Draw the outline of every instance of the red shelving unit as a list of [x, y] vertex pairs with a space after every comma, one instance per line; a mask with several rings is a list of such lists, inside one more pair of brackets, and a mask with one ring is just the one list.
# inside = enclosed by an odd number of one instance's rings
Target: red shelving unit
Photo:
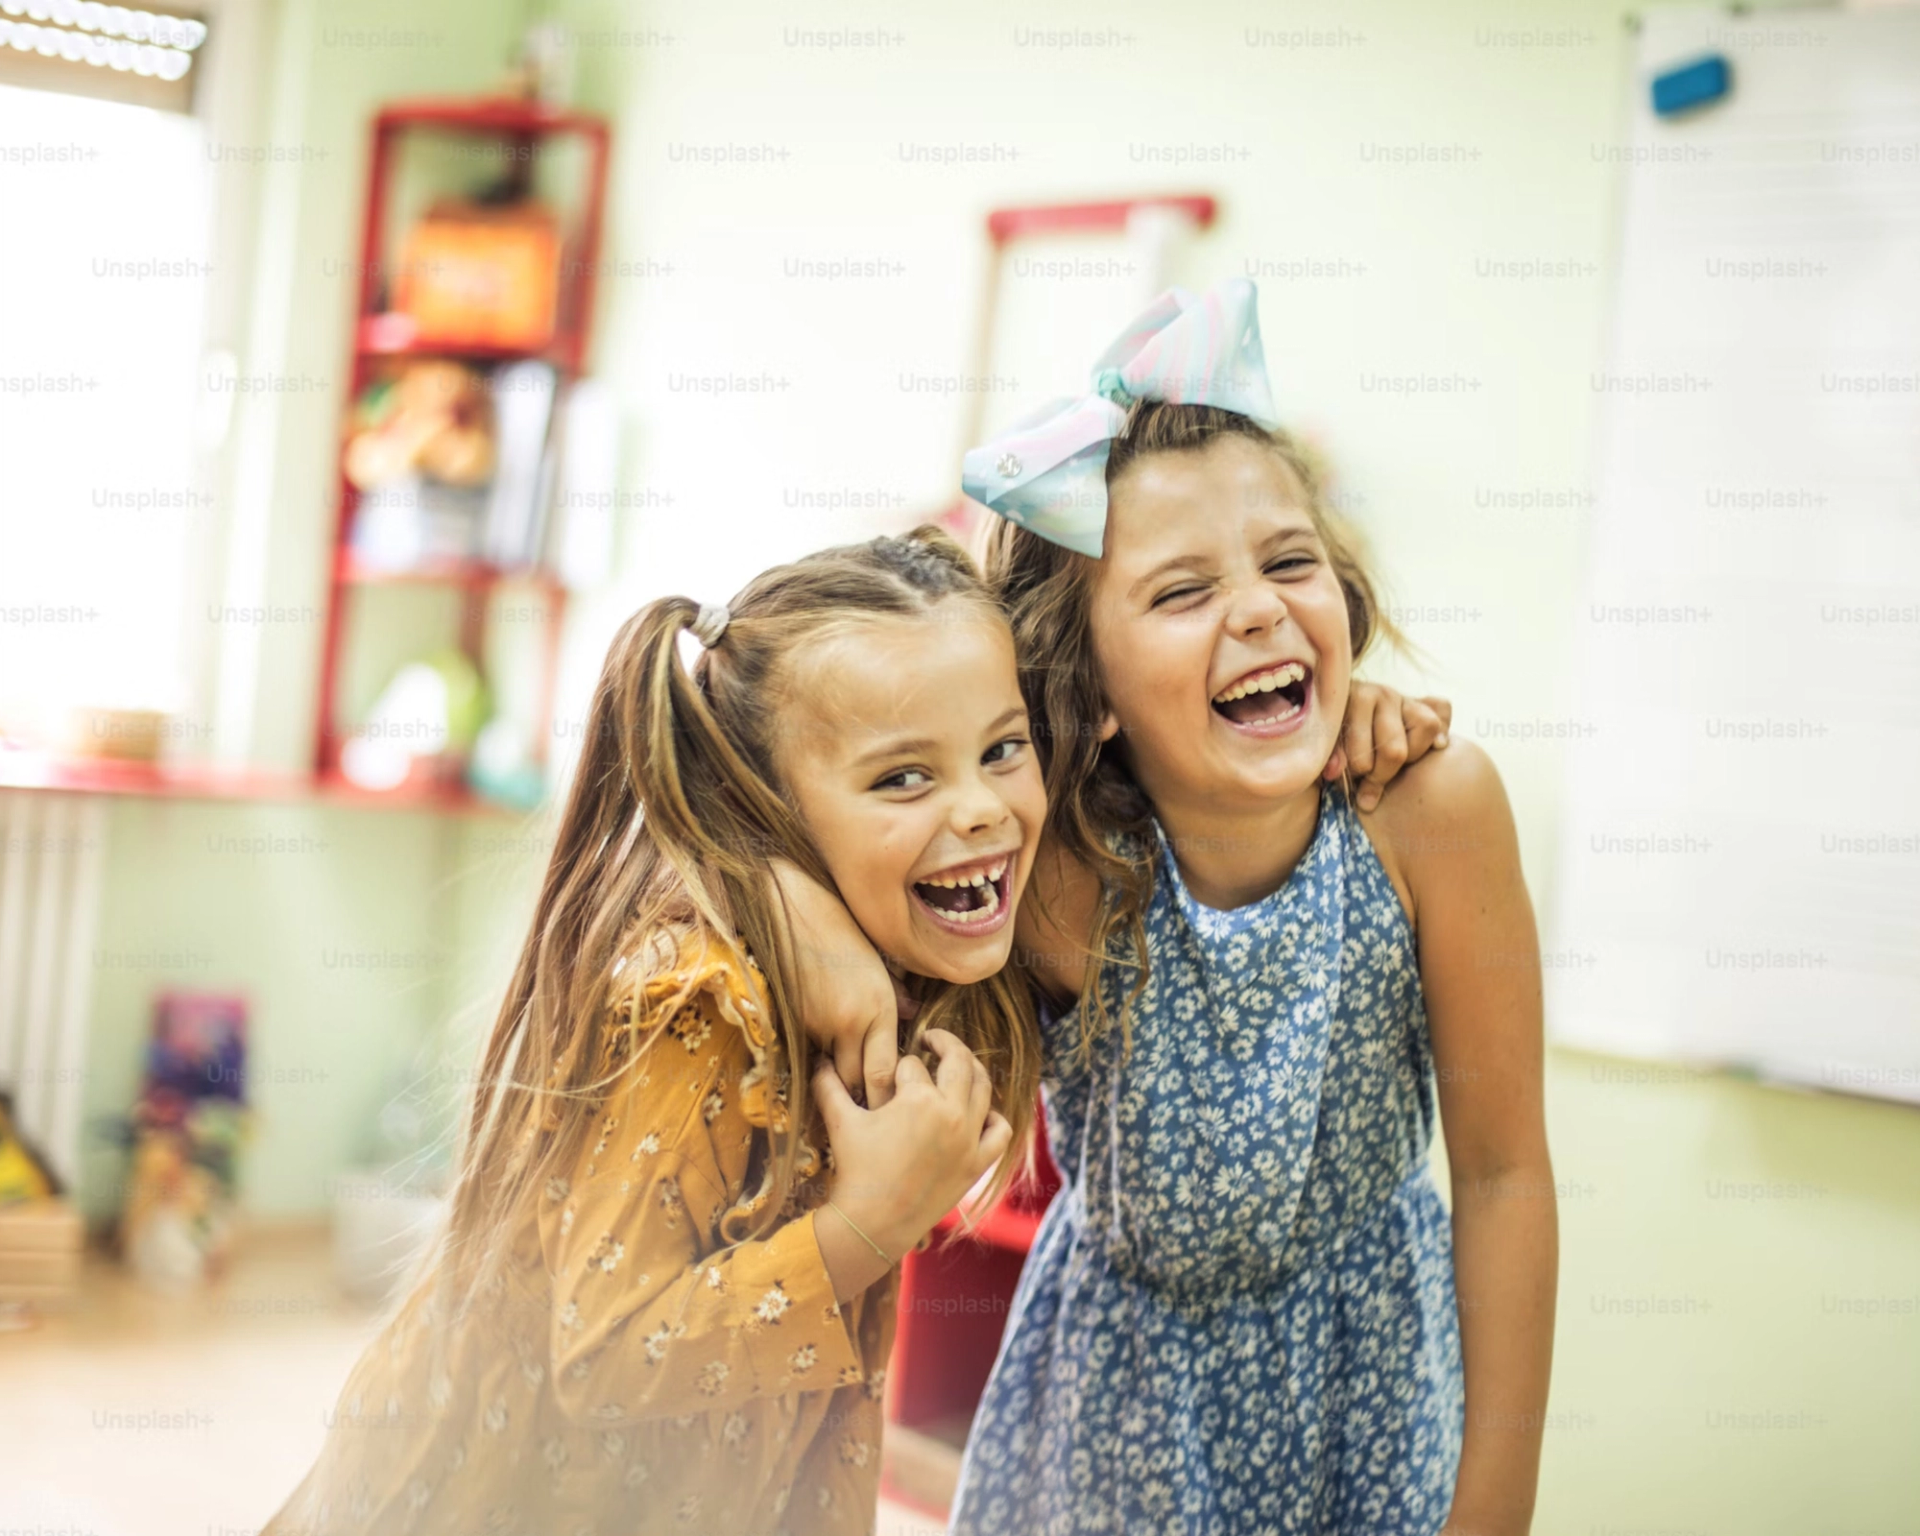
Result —
[[[524, 360], [546, 361], [556, 369], [559, 397], [582, 372], [587, 357], [603, 221], [610, 137], [607, 123], [597, 117], [515, 99], [416, 99], [389, 105], [375, 116], [361, 242], [358, 297], [343, 424], [371, 382], [398, 359], [446, 359], [481, 367]], [[584, 180], [572, 226], [562, 231], [555, 324], [551, 339], [538, 349], [432, 344], [419, 339], [409, 317], [387, 308], [399, 264], [390, 239], [398, 154], [409, 136], [417, 134], [490, 141], [501, 147], [500, 161], [524, 179], [546, 142], [574, 138], [584, 148]], [[536, 751], [543, 762], [553, 707], [566, 589], [551, 573], [537, 567], [509, 569], [478, 560], [439, 561], [408, 570], [373, 569], [356, 560], [351, 541], [360, 495], [340, 467], [338, 496], [315, 726], [314, 771], [319, 786], [350, 797], [387, 798], [355, 789], [341, 777], [340, 757], [350, 726], [340, 715], [341, 660], [359, 608], [380, 588], [440, 587], [460, 596], [459, 646], [484, 674], [483, 644], [489, 603], [496, 588], [506, 582], [527, 582], [541, 593], [545, 609]], [[473, 798], [462, 784], [451, 781], [393, 791], [392, 797], [460, 809]]]

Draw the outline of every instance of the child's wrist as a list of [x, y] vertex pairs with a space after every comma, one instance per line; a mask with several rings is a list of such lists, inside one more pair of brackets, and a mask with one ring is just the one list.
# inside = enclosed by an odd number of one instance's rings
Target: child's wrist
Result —
[[889, 1256], [843, 1212], [831, 1200], [811, 1213], [814, 1236], [837, 1301], [846, 1302], [861, 1294], [892, 1271], [898, 1260]]
[[838, 1211], [842, 1219], [896, 1262], [919, 1242], [931, 1228], [931, 1223], [920, 1221], [889, 1194], [877, 1195], [848, 1186], [844, 1180], [837, 1180], [827, 1191], [827, 1204]]

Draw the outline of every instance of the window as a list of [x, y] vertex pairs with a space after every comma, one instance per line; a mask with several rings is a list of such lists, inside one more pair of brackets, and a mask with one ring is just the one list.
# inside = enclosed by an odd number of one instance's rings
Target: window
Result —
[[201, 378], [211, 247], [213, 178], [203, 125], [196, 117], [81, 96], [0, 85], [0, 512], [0, 733], [38, 745], [61, 747], [78, 706], [142, 707], [192, 713], [192, 605], [215, 527], [214, 497], [196, 445], [196, 414], [207, 397]]

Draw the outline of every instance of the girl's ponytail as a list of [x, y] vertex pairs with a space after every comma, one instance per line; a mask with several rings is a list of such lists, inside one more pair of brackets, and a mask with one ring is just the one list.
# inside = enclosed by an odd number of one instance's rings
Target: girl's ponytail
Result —
[[[652, 841], [697, 900], [715, 883], [726, 885], [762, 878], [769, 857], [785, 857], [806, 866], [816, 878], [825, 878], [803, 827], [771, 783], [771, 762], [750, 759], [716, 717], [708, 694], [716, 670], [727, 665], [725, 632], [718, 635], [690, 671], [680, 660], [681, 635], [712, 611], [682, 596], [657, 600], [630, 621], [638, 663], [630, 685], [619, 690], [633, 711], [617, 725], [618, 740], [630, 746], [625, 768], [646, 817]], [[739, 916], [703, 909], [701, 914], [722, 933], [736, 926]], [[751, 619], [739, 626], [734, 646], [750, 644]], [[765, 696], [758, 707], [771, 711], [775, 701]]]

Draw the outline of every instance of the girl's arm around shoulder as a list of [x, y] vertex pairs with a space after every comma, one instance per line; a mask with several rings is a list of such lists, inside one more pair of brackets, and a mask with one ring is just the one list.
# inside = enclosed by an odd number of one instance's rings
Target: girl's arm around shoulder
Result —
[[1557, 1220], [1543, 1109], [1542, 1006], [1538, 941], [1508, 801], [1492, 761], [1475, 745], [1463, 741], [1416, 764], [1364, 824], [1414, 921], [1452, 1188], [1456, 1286], [1465, 1370], [1467, 1426], [1448, 1530], [1514, 1536], [1529, 1529], [1549, 1379], [1557, 1267]]
[[[1016, 915], [1016, 962], [1057, 1003], [1070, 1005], [1081, 996], [1093, 974], [1092, 941], [1102, 899], [1099, 876], [1050, 836], [1041, 841], [1029, 887]], [[1452, 706], [1442, 699], [1410, 699], [1383, 685], [1355, 681], [1338, 745], [1324, 775], [1335, 780], [1346, 770], [1359, 777], [1355, 802], [1370, 810], [1408, 765], [1427, 761], [1434, 746], [1445, 744]]]

